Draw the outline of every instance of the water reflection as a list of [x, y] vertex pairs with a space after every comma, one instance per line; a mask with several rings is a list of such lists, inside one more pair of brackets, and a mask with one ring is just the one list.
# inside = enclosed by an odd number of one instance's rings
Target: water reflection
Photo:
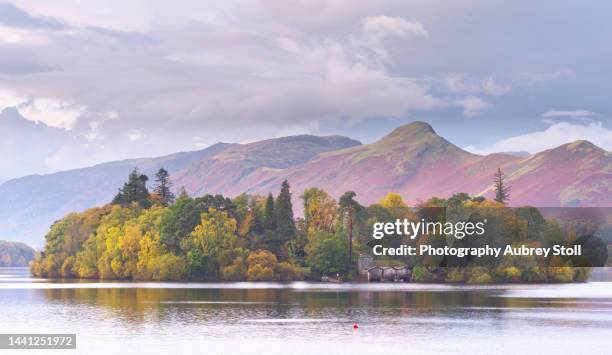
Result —
[[[84, 353], [108, 353], [109, 347], [118, 353], [142, 352], [161, 353], [180, 350], [186, 353], [202, 353], [196, 350], [205, 348], [212, 353], [252, 352], [285, 353], [290, 349], [293, 353], [403, 353], [408, 346], [416, 353], [450, 353], [468, 346], [472, 354], [497, 352], [509, 354], [528, 351], [537, 343], [537, 352], [556, 354], [572, 351], [590, 353], [603, 346], [612, 346], [608, 335], [612, 328], [612, 283], [596, 283], [565, 285], [525, 285], [478, 287], [403, 284], [395, 285], [266, 284], [94, 283], [64, 283], [47, 280], [27, 283], [27, 271], [0, 269], [0, 311], [3, 315], [0, 332], [78, 332]], [[351, 329], [354, 322], [361, 324], [358, 332]], [[498, 348], [497, 342], [505, 342], [505, 347]]]

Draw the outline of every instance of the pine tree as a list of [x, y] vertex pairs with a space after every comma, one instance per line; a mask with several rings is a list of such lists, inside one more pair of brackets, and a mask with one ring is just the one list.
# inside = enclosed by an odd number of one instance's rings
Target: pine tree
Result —
[[270, 192], [266, 200], [264, 216], [265, 228], [268, 231], [275, 231], [276, 229], [276, 217], [274, 209], [274, 198], [273, 196]]
[[349, 255], [348, 262], [351, 263], [352, 257], [353, 231], [353, 221], [355, 213], [361, 208], [358, 202], [354, 200], [356, 193], [352, 191], [344, 192], [339, 201], [339, 205], [340, 213], [342, 220], [346, 225], [348, 237], [349, 238], [348, 253]]
[[175, 199], [174, 195], [170, 189], [172, 184], [169, 178], [169, 174], [164, 168], [160, 168], [156, 175], [156, 181], [157, 185], [154, 188], [154, 193], [158, 196], [160, 201], [163, 206], [167, 206], [173, 203]]
[[125, 205], [137, 202], [141, 207], [146, 208], [151, 206], [150, 196], [146, 186], [148, 180], [147, 176], [139, 172], [138, 168], [134, 168], [130, 174], [127, 181], [119, 191], [117, 195], [113, 198], [112, 204], [120, 204]]
[[499, 167], [493, 179], [494, 184], [495, 194], [495, 201], [505, 204], [509, 200], [510, 194], [509, 194], [511, 187], [505, 184], [505, 178], [500, 168]]
[[278, 241], [277, 247], [280, 249], [285, 242], [294, 238], [297, 234], [292, 207], [290, 187], [286, 179], [284, 180], [281, 186], [281, 190], [275, 202], [274, 208], [276, 219], [276, 229]]

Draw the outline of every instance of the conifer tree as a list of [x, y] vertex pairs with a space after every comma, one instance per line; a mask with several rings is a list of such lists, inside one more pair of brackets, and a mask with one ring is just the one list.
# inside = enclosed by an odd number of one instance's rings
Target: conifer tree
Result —
[[154, 193], [158, 196], [160, 201], [163, 206], [167, 206], [173, 203], [175, 199], [174, 195], [170, 189], [172, 184], [169, 178], [169, 173], [164, 168], [160, 168], [156, 175], [156, 181], [157, 185], [154, 188]]
[[146, 186], [148, 180], [147, 176], [139, 172], [138, 168], [134, 168], [130, 174], [127, 181], [119, 191], [112, 201], [113, 204], [122, 204], [124, 205], [136, 202], [143, 208], [147, 208], [151, 206], [150, 196]]
[[276, 229], [279, 246], [279, 249], [285, 242], [294, 238], [297, 234], [292, 207], [290, 187], [288, 181], [284, 180], [281, 186], [281, 190], [275, 202], [274, 209], [276, 217]]
[[352, 259], [353, 230], [353, 222], [356, 212], [361, 209], [361, 205], [356, 201], [354, 200], [356, 193], [352, 191], [344, 192], [339, 201], [339, 208], [342, 222], [346, 224], [346, 227], [349, 240], [348, 251], [349, 256], [348, 261], [350, 263]]
[[499, 167], [493, 179], [494, 184], [495, 194], [495, 201], [505, 204], [509, 199], [510, 195], [509, 193], [511, 188], [505, 184], [505, 178], [500, 168]]
[[268, 231], [275, 231], [276, 229], [276, 216], [274, 210], [274, 198], [273, 196], [270, 192], [266, 200], [264, 216], [265, 228]]

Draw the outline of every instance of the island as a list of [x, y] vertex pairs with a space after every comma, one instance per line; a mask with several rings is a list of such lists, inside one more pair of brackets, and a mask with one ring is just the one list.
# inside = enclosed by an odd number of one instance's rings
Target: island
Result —
[[[53, 224], [45, 237], [45, 248], [31, 264], [31, 273], [40, 277], [137, 280], [250, 281], [290, 281], [295, 280], [352, 281], [385, 280], [419, 282], [491, 283], [496, 282], [573, 282], [587, 280], [590, 270], [570, 256], [549, 255], [493, 256], [489, 259], [436, 255], [417, 256], [395, 255], [376, 256], [374, 251], [427, 244], [440, 249], [483, 247], [485, 242], [494, 245], [527, 245], [531, 248], [547, 248], [557, 244], [569, 248], [577, 243], [577, 233], [586, 227], [580, 225], [564, 226], [554, 219], [545, 218], [536, 207], [507, 208], [505, 203], [508, 196], [500, 170], [496, 182], [498, 192], [495, 200], [459, 192], [447, 199], [433, 197], [410, 208], [399, 194], [390, 192], [377, 203], [366, 207], [360, 204], [355, 193], [350, 191], [336, 199], [320, 188], [308, 188], [299, 196], [301, 217], [295, 219], [289, 182], [285, 179], [277, 195], [260, 196], [245, 193], [232, 198], [209, 194], [199, 197], [190, 197], [183, 188], [175, 199], [169, 174], [164, 168], [158, 171], [152, 191], [147, 188], [148, 177], [134, 169], [113, 200], [107, 205], [68, 215]], [[434, 214], [444, 211], [444, 218], [450, 218], [448, 211], [451, 207], [454, 215], [467, 216], [474, 226], [487, 224], [478, 237], [454, 239], [439, 233], [427, 233], [417, 238], [404, 235], [390, 235], [384, 238], [372, 237], [373, 225], [401, 220], [416, 222], [440, 218]], [[390, 278], [384, 276], [385, 270], [393, 271]]]

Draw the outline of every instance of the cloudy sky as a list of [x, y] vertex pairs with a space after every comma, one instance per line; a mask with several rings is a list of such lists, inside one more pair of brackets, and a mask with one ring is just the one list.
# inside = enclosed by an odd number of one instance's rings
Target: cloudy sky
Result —
[[342, 134], [370, 143], [400, 124], [423, 119], [450, 141], [473, 152], [516, 151], [534, 152], [583, 138], [612, 151], [612, 112], [611, 87], [612, 40], [611, 2], [595, 1], [586, 6], [580, 1], [366, 1], [344, 0], [178, 1], [130, 0], [126, 1], [24, 0], [0, 2], [0, 153], [3, 157], [0, 181], [30, 173], [43, 173], [129, 157], [150, 156], [205, 147], [218, 141], [243, 142], [294, 134]]

